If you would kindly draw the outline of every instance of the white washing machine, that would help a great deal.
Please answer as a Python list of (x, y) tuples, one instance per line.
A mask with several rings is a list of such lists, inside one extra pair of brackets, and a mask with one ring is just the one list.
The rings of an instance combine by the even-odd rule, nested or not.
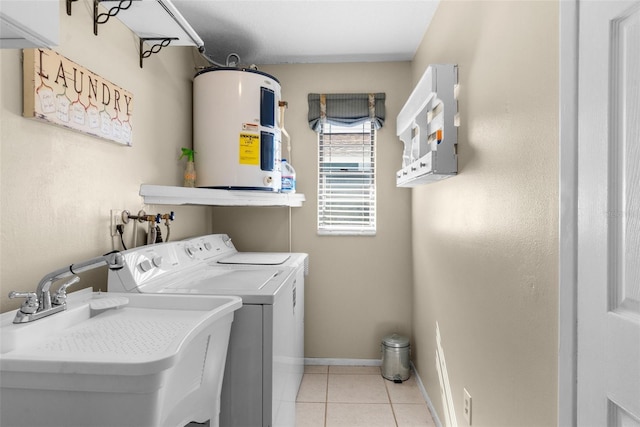
[(120, 292), (228, 295), (236, 295), (242, 298), (243, 306), (236, 312), (232, 326), (221, 396), (220, 426), (254, 427), (295, 427), (295, 401), (303, 373), (304, 345), (304, 277), (308, 272), (308, 255), (300, 253), (248, 253), (238, 252), (227, 235), (217, 234), (193, 238), (185, 241), (161, 243), (124, 251), (125, 267), (120, 270), (109, 272), (108, 291)]

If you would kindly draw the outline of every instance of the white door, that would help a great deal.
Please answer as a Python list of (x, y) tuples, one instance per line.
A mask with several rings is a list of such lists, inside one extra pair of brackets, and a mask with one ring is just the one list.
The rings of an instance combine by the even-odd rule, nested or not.
[(622, 1), (588, 0), (579, 2), (578, 211), (578, 311), (577, 426), (640, 426), (640, 1)]

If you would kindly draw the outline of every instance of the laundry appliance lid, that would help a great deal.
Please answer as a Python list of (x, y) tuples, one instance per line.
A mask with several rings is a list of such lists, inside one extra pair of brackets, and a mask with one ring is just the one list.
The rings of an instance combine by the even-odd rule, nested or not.
[(289, 276), (286, 271), (276, 268), (238, 269), (220, 266), (178, 280), (157, 284), (153, 287), (147, 287), (144, 291), (171, 294), (233, 295), (242, 297), (243, 304), (275, 304), (276, 295), (280, 295), (286, 281)]
[(222, 291), (231, 291), (239, 294), (261, 292), (275, 277), (279, 275), (280, 271), (271, 269), (266, 270), (262, 269), (258, 270), (221, 270), (208, 272), (207, 277), (201, 277), (178, 281), (161, 289), (160, 292), (165, 293), (173, 293), (175, 289), (187, 290), (194, 292), (205, 294), (216, 294)]
[(290, 259), (291, 255), (288, 253), (279, 253), (275, 252), (271, 253), (265, 252), (239, 252), (217, 261), (220, 264), (247, 265), (281, 265)]

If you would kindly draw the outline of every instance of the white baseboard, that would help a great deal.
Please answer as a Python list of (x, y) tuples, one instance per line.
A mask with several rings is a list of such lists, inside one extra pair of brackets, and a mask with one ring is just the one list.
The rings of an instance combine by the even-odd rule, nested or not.
[(381, 359), (352, 359), (330, 358), (304, 358), (304, 365), (325, 365), (330, 366), (334, 365), (345, 366), (381, 366)]
[(442, 424), (440, 420), (428, 394), (421, 379), (419, 374), (416, 369), (412, 361), (411, 366), (413, 372), (415, 376), (416, 382), (431, 413), (433, 420), (437, 427), (442, 427)]

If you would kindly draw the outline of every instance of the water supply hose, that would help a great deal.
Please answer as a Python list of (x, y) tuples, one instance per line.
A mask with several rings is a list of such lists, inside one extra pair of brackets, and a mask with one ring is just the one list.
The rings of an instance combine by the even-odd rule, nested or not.
[(157, 230), (155, 225), (153, 222), (149, 222), (148, 232), (147, 237), (147, 245), (151, 244), (156, 243), (157, 234)]
[[(213, 65), (219, 67), (236, 67), (240, 62), (240, 56), (236, 53), (232, 53), (228, 54), (226, 60), (226, 64), (224, 64), (217, 62), (206, 53), (205, 45), (199, 47), (198, 51), (203, 58), (208, 62)], [(233, 57), (237, 58), (237, 61), (233, 62), (229, 60)], [(231, 62), (234, 65), (230, 65)]]

